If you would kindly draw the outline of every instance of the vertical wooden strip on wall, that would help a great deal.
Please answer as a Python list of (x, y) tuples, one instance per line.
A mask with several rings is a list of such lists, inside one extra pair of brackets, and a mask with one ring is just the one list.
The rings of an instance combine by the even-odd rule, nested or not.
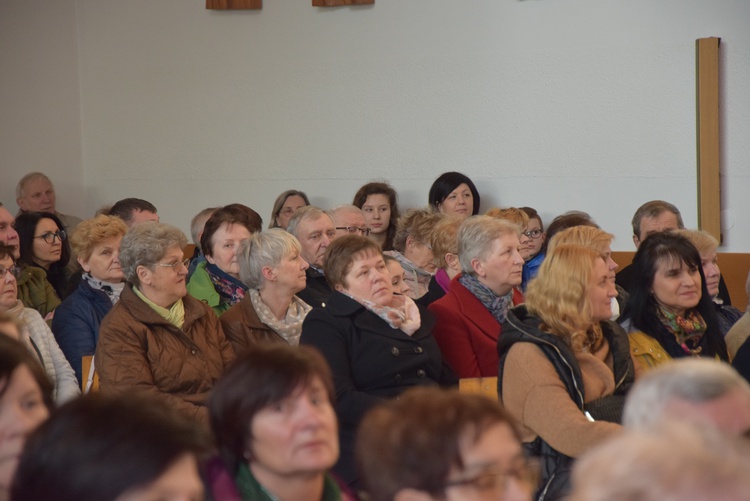
[(253, 10), (262, 9), (262, 0), (206, 0), (206, 9), (221, 10)]
[(696, 39), (697, 138), (699, 217), (699, 228), (710, 233), (721, 242), (720, 197), (720, 146), (719, 113), (719, 51), (720, 37)]

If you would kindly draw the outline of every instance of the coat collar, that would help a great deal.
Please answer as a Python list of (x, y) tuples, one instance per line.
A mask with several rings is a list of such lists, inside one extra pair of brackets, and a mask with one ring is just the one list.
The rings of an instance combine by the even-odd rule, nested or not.
[[(169, 321), (162, 317), (136, 295), (132, 288), (132, 284), (128, 283), (123, 290), (119, 303), (126, 307), (132, 316), (140, 322), (147, 324), (157, 324), (173, 326)], [(185, 318), (183, 326), (183, 330), (187, 330), (190, 325), (205, 315), (206, 311), (201, 302), (187, 294), (183, 298), (185, 313)]]

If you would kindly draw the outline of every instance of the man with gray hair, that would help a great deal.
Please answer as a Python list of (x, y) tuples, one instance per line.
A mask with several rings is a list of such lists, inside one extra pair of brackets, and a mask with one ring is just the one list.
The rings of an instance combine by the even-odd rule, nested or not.
[(366, 225), (364, 217), (361, 209), (353, 205), (340, 205), (329, 210), (328, 212), (334, 222), (336, 233), (334, 239), (350, 234), (364, 236), (368, 236), (370, 232)]
[(56, 210), (56, 197), (54, 187), (49, 178), (44, 174), (40, 172), (32, 172), (22, 177), (16, 187), (16, 202), (20, 209), (19, 213), (28, 212), (42, 212), (51, 213), (57, 216), (63, 224), (65, 232), (70, 235), (74, 229), (82, 220), (75, 216), (63, 214)]
[(623, 423), (627, 429), (649, 429), (676, 421), (685, 422), (703, 427), (713, 428), (732, 436), (741, 436), (750, 432), (750, 384), (728, 365), (721, 362), (703, 358), (676, 359), (650, 371), (636, 381), (627, 398), (623, 414)]
[(312, 307), (319, 307), (324, 305), (332, 291), (323, 273), (323, 268), (325, 261), (325, 253), (330, 243), (337, 236), (334, 222), (330, 215), (318, 207), (312, 206), (304, 206), (295, 211), (287, 226), (287, 231), (298, 239), (302, 248), (301, 255), (310, 266), (305, 270), (307, 277), (306, 288), (296, 295)]

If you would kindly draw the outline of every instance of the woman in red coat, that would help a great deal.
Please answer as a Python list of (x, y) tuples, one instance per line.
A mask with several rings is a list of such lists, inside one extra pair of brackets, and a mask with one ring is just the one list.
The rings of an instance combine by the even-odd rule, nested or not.
[(429, 309), (438, 318), (433, 334), (439, 345), (445, 361), (450, 365), (459, 378), (497, 376), (498, 364), (497, 343), (500, 332), (500, 323), (504, 320), (509, 308), (523, 302), (523, 296), (516, 287), (520, 285), (524, 261), (519, 252), (519, 240), (520, 228), (509, 221), (495, 219), (488, 216), (475, 216), (466, 220), (459, 229), (458, 240), (458, 252), (462, 273), (452, 279), (448, 293), (443, 297), (430, 305)]

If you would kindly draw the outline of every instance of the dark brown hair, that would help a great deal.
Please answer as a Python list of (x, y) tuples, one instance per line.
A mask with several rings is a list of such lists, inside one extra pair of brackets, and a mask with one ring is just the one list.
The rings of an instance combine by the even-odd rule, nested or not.
[(11, 378), (14, 372), (19, 366), (24, 365), (28, 368), (41, 391), (44, 403), (49, 410), (54, 409), (54, 388), (40, 364), (22, 343), (3, 334), (0, 334), (0, 397), (5, 393)]
[(380, 247), (373, 241), (365, 237), (354, 235), (347, 235), (337, 239), (330, 244), (326, 251), (324, 266), (324, 275), (331, 288), (335, 289), (337, 285), (342, 285), (346, 287), (345, 278), (346, 274), (350, 271), (355, 258), (367, 254), (383, 255)]
[(387, 230), (386, 239), (381, 250), (393, 250), (393, 241), (397, 228), (397, 221), (400, 217), (397, 202), (398, 202), (397, 193), (393, 187), (384, 182), (371, 182), (362, 186), (355, 195), (352, 204), (358, 208), (362, 209), (367, 199), (371, 195), (383, 194), (389, 199), (390, 211), (389, 225)]
[(239, 224), (245, 227), (251, 234), (261, 231), (262, 227), (262, 219), (259, 214), (249, 207), (236, 203), (219, 208), (209, 217), (204, 226), (203, 233), (200, 240), (201, 250), (205, 256), (212, 256), (213, 236), (224, 224), (228, 225)]

